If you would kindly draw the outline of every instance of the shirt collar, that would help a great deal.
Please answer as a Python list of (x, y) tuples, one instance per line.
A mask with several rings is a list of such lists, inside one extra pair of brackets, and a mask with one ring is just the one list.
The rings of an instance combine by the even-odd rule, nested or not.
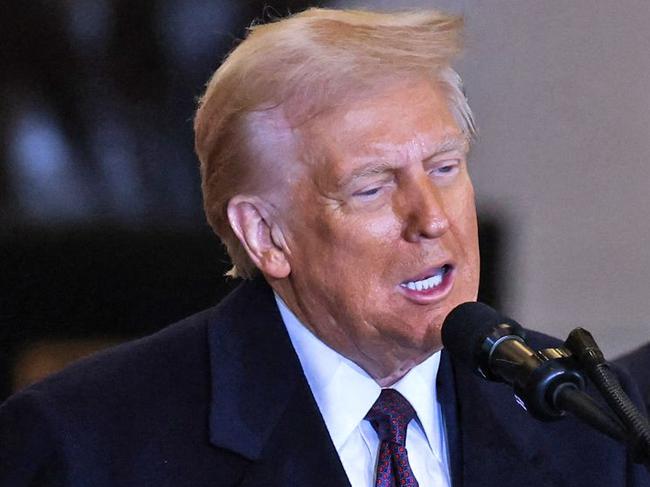
[[(303, 325), (277, 294), (275, 294), (276, 301), (291, 341), (301, 363), (305, 375), (336, 449), (339, 450), (354, 430), (361, 422), (380, 394), (381, 388), (363, 369), (325, 344)], [(436, 455), (440, 455), (439, 444), (440, 433), (435, 383), (440, 360), (440, 352), (433, 355), (410, 371), (391, 387), (397, 390), (411, 403), (417, 414), (430, 446)]]
[(436, 380), (441, 356), (440, 352), (437, 352), (410, 370), (406, 375), (391, 387), (401, 393), (409, 402), (415, 410), (430, 447), (437, 457), (441, 458), (441, 433), (440, 409), (437, 402)]

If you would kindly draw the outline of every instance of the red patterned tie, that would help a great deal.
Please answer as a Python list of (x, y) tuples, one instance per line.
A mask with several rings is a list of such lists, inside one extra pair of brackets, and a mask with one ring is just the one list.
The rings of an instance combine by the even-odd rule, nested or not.
[(414, 476), (408, 461), (407, 451), (405, 447), (407, 424), (417, 415), (408, 401), (398, 391), (391, 389), (383, 389), (379, 397), (365, 417), (370, 422), (377, 433), (381, 442), (377, 467), (375, 487), (418, 487), (418, 483)]

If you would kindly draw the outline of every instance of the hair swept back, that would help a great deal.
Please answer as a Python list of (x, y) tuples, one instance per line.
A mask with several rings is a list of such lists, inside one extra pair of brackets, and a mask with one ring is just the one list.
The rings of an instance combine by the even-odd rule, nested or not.
[(338, 10), (314, 8), (267, 24), (251, 26), (246, 37), (227, 57), (211, 78), (200, 101), (195, 120), (195, 148), (200, 161), (204, 207), (208, 222), (227, 248), (234, 267), (227, 273), (234, 277), (250, 278), (256, 273), (256, 268), (230, 227), (227, 215), (227, 204), (234, 195), (250, 190), (254, 160), (246, 154), (245, 130), (248, 114), (282, 105), (294, 120), (303, 119), (332, 104), (391, 81), (417, 76), (425, 76), (438, 82), (447, 95), (450, 108), (460, 127), (469, 138), (475, 131), (472, 114), (463, 92), (460, 77), (451, 68), (451, 62), (461, 49), (462, 18), (436, 11), (385, 13), (354, 10)]

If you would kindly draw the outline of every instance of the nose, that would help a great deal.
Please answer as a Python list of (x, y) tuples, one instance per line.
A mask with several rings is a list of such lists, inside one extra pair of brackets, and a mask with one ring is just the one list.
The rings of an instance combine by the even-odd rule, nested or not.
[(407, 241), (416, 243), (422, 239), (431, 239), (438, 238), (448, 231), (450, 225), (449, 220), (445, 211), (440, 191), (427, 176), (422, 176), (405, 188), (406, 198), (405, 226), (404, 237)]

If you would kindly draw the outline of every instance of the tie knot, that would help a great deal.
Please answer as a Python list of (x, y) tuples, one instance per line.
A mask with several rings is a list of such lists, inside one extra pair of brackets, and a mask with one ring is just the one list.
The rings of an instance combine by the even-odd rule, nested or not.
[(397, 391), (393, 389), (383, 389), (379, 397), (366, 415), (365, 419), (369, 420), (379, 437), (381, 441), (391, 441), (400, 445), (404, 445), (406, 438), (406, 429), (408, 424), (416, 415), (415, 411), (409, 402)]

